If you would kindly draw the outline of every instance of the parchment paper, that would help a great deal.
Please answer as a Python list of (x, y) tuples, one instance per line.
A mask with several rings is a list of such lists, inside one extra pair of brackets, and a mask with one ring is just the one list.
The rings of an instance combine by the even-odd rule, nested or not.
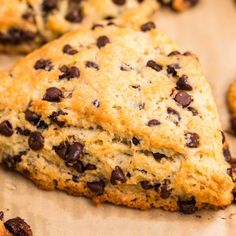
[[(107, 235), (111, 236), (120, 235), (141, 236), (154, 235), (163, 236), (195, 235), (208, 236), (215, 235), (226, 236), (236, 235), (236, 205), (229, 207), (225, 210), (215, 211), (203, 211), (191, 216), (185, 216), (178, 213), (171, 213), (158, 210), (141, 211), (105, 204), (95, 208), (88, 199), (72, 197), (62, 192), (47, 192), (37, 189), (31, 182), (16, 174), (7, 172), (0, 169), (0, 210), (5, 211), (6, 219), (10, 217), (20, 216), (26, 220), (32, 227), (35, 236), (94, 236)], [(225, 95), (229, 84), (236, 76), (236, 7), (232, 0), (201, 0), (201, 3), (195, 8), (182, 14), (178, 14), (172, 13), (167, 10), (163, 10), (157, 14), (157, 26), (179, 44), (183, 51), (188, 50), (195, 52), (199, 57), (205, 71), (205, 74), (212, 87), (223, 125), (224, 130), (229, 129), (228, 114), (225, 101)], [(17, 57), (0, 56), (0, 68), (7, 68), (16, 61)], [(236, 156), (236, 138), (229, 136), (232, 151)]]

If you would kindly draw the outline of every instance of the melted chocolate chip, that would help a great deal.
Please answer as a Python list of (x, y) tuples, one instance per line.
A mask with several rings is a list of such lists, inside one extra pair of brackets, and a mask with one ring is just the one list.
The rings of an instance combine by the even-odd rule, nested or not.
[(78, 53), (79, 52), (75, 49), (73, 49), (71, 45), (67, 44), (63, 47), (63, 53), (70, 55), (74, 55)]
[(132, 139), (132, 143), (136, 146), (140, 144), (140, 140), (138, 138), (134, 137)]
[(175, 121), (174, 124), (175, 122), (176, 126), (181, 119), (181, 117), (179, 113), (179, 112), (172, 108), (168, 107), (167, 109), (167, 113), (176, 117), (177, 117), (178, 122)]
[(75, 23), (79, 23), (82, 22), (83, 18), (83, 13), (81, 9), (72, 9), (72, 10), (68, 12), (65, 18), (67, 21)]
[(150, 183), (149, 181), (141, 181), (140, 183), (142, 188), (145, 190), (148, 190), (153, 188), (153, 187)]
[(194, 108), (189, 106), (187, 109), (191, 112), (192, 112), (193, 117), (194, 116), (197, 116), (198, 115), (198, 111)]
[(86, 61), (86, 65), (85, 63), (86, 67), (91, 68), (95, 68), (93, 69), (99, 70), (99, 68), (98, 64), (97, 64), (94, 62), (90, 61)]
[(3, 162), (2, 162), (4, 167), (9, 170), (15, 170), (17, 164), (21, 162), (23, 154), (24, 155), (26, 155), (27, 152), (26, 151), (22, 151), (20, 152), (16, 155), (12, 156), (8, 155), (3, 157)]
[(126, 0), (112, 0), (113, 3), (119, 6), (121, 6), (125, 4), (126, 2)]
[(72, 177), (72, 181), (76, 183), (80, 182), (79, 181), (79, 177), (74, 175)]
[(99, 180), (101, 181), (88, 182), (87, 185), (89, 189), (97, 195), (102, 195), (104, 192), (105, 184), (103, 180)]
[(43, 120), (40, 120), (36, 127), (39, 129), (47, 129), (48, 128), (48, 124)]
[(12, 136), (14, 132), (13, 129), (12, 125), (11, 124), (8, 120), (4, 120), (6, 121), (2, 121), (0, 124), (0, 134), (4, 136), (8, 137)]
[(199, 139), (200, 139), (198, 134), (196, 133), (192, 133), (190, 132), (185, 134), (186, 146), (190, 148), (196, 148), (198, 147), (200, 143)]
[(150, 127), (152, 127), (157, 126), (161, 124), (160, 121), (159, 121), (155, 119), (151, 119), (153, 120), (149, 120), (147, 125)]
[(92, 164), (87, 164), (85, 167), (86, 172), (88, 169), (88, 171), (91, 170), (96, 170), (97, 169), (96, 165)]
[(58, 1), (59, 0), (44, 0), (42, 4), (42, 7), (43, 11), (48, 12), (52, 11), (52, 10), (56, 9)]
[(172, 189), (169, 189), (170, 181), (171, 180), (165, 179), (163, 182), (162, 186), (161, 184), (160, 192), (160, 196), (162, 199), (166, 199), (169, 198), (169, 197), (171, 194)]
[(142, 25), (141, 26), (141, 31), (146, 32), (156, 28), (156, 26), (154, 22), (150, 21)]
[(101, 107), (100, 106), (100, 101), (96, 99), (97, 100), (95, 100), (91, 103), (97, 108)]
[(159, 160), (163, 158), (166, 158), (166, 155), (161, 153), (157, 153), (159, 152), (155, 153), (152, 153), (154, 158), (157, 160)]
[(80, 76), (80, 70), (75, 66), (69, 67), (65, 65), (64, 64), (61, 68), (60, 66), (60, 70), (63, 74), (62, 73), (59, 77), (60, 80), (65, 79), (69, 80), (75, 78), (79, 78)]
[[(85, 170), (85, 168), (82, 162), (83, 161), (78, 160), (73, 166), (76, 170), (78, 173), (83, 173)], [(69, 166), (71, 165), (67, 165), (69, 164), (67, 163), (66, 162), (67, 166)]]
[(173, 76), (173, 77), (177, 76), (177, 71), (175, 70), (180, 69), (180, 66), (177, 64), (170, 64), (172, 65), (168, 65), (167, 68), (167, 73)]
[(189, 200), (178, 200), (177, 204), (178, 204), (180, 212), (184, 213), (185, 214), (192, 214), (196, 212), (197, 211), (197, 207), (195, 206), (196, 202), (194, 198), (193, 198)]
[(51, 60), (47, 59), (40, 59), (37, 61), (36, 62), (34, 66), (35, 71), (36, 70), (41, 70), (50, 71), (54, 68), (53, 67)]
[(110, 41), (108, 37), (106, 36), (100, 36), (97, 40), (97, 47), (100, 48), (107, 46), (105, 45), (111, 42)]
[(4, 225), (9, 232), (16, 236), (32, 236), (33, 234), (31, 229), (29, 225), (22, 219), (18, 217), (11, 219), (5, 222)]
[(36, 131), (34, 132), (32, 132), (29, 137), (28, 142), (30, 148), (35, 151), (41, 150), (44, 146), (44, 138), (40, 132)]
[(94, 30), (97, 28), (101, 27), (101, 28), (105, 27), (101, 24), (94, 24), (91, 29)]
[(44, 95), (43, 100), (45, 100), (51, 102), (60, 102), (60, 101), (63, 96), (62, 91), (59, 89), (55, 87), (51, 87), (47, 89), (45, 94)]
[(223, 148), (223, 154), (225, 158), (225, 161), (230, 162), (232, 158), (231, 151), (230, 153), (229, 146), (228, 148), (227, 146)]
[(149, 67), (158, 72), (162, 70), (163, 67), (155, 62), (156, 61), (150, 60), (149, 60), (146, 65), (148, 67)]
[(178, 51), (172, 51), (172, 52), (168, 54), (168, 57), (180, 55), (182, 54)]
[(176, 83), (176, 88), (177, 90), (181, 90), (192, 91), (193, 89), (191, 85), (189, 85), (187, 81), (188, 77), (185, 75), (184, 75), (180, 77)]
[(16, 129), (16, 133), (24, 136), (29, 136), (31, 132), (29, 129), (17, 127)]
[(54, 146), (53, 148), (58, 156), (63, 159), (65, 160), (67, 155), (70, 144), (66, 141), (67, 142), (63, 142), (58, 145), (59, 146)]
[(179, 104), (183, 106), (184, 107), (185, 107), (189, 106), (192, 101), (192, 99), (190, 95), (188, 93), (184, 92), (178, 92), (175, 96), (174, 100)]
[(110, 180), (111, 184), (116, 185), (118, 180), (120, 182), (123, 183), (125, 183), (126, 182), (126, 178), (124, 174), (122, 169), (118, 166), (117, 165), (113, 171), (112, 170), (111, 178)]
[(71, 166), (75, 165), (83, 154), (83, 145), (81, 143), (77, 142), (73, 143), (73, 144), (69, 146), (68, 152), (66, 156), (66, 161), (67, 165)]
[(58, 110), (60, 111), (54, 112), (49, 116), (49, 118), (52, 122), (56, 124), (60, 127), (63, 127), (65, 125), (65, 121), (62, 121), (58, 120), (58, 116), (63, 115), (67, 115), (68, 113), (62, 111), (62, 110)]
[(40, 115), (27, 109), (25, 112), (25, 119), (34, 125), (36, 125), (39, 121), (41, 117)]

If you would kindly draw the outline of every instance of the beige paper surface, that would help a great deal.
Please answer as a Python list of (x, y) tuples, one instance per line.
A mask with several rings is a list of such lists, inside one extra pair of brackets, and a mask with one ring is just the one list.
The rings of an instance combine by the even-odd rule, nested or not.
[[(184, 216), (178, 213), (171, 213), (160, 210), (141, 211), (105, 204), (95, 208), (88, 199), (72, 197), (62, 192), (47, 192), (37, 189), (31, 182), (16, 174), (7, 172), (0, 169), (0, 210), (4, 211), (7, 219), (10, 217), (20, 216), (25, 219), (32, 227), (35, 236), (97, 236), (130, 235), (141, 236), (154, 235), (163, 236), (176, 235), (191, 236), (195, 235), (208, 236), (215, 235), (226, 236), (236, 235), (236, 205), (220, 211), (203, 211), (191, 216)], [(201, 3), (193, 10), (180, 14), (175, 14), (165, 10), (161, 11), (157, 17), (157, 23), (160, 29), (172, 38), (182, 49), (182, 51), (190, 50), (196, 53), (199, 57), (204, 69), (206, 77), (211, 84), (223, 125), (224, 130), (228, 130), (228, 114), (225, 102), (225, 95), (228, 85), (236, 76), (236, 7), (233, 3), (233, 0), (201, 0)], [(0, 56), (0, 68), (7, 68), (17, 59), (14, 57), (10, 58), (5, 56)], [(236, 138), (229, 136), (232, 151), (236, 156)]]

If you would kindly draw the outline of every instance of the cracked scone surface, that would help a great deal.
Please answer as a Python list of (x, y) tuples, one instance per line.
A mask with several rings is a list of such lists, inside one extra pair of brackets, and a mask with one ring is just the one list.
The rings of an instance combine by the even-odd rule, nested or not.
[(69, 33), (37, 50), (21, 60), (9, 71), (1, 72), (0, 103), (0, 160), (5, 167), (21, 173), (31, 179), (41, 188), (50, 190), (60, 189), (72, 194), (90, 197), (97, 203), (107, 201), (115, 204), (144, 209), (154, 207), (174, 211), (179, 210), (185, 213), (191, 213), (205, 207), (219, 208), (229, 205), (232, 200), (233, 181), (227, 173), (228, 165), (224, 160), (221, 128), (210, 88), (202, 73), (198, 59), (191, 53), (180, 53), (169, 39), (157, 30), (152, 22), (146, 22), (138, 30), (105, 23), (95, 29), (85, 28)]
[(123, 24), (133, 23), (137, 24), (148, 18), (159, 8), (156, 0), (145, 0), (141, 1), (137, 0), (57, 0), (0, 0), (0, 51), (5, 52), (10, 52), (14, 53), (21, 52), (25, 53), (31, 51), (46, 42), (58, 37), (66, 32), (80, 27), (81, 25), (92, 24), (98, 20), (104, 19), (106, 18), (111, 19), (118, 16)]

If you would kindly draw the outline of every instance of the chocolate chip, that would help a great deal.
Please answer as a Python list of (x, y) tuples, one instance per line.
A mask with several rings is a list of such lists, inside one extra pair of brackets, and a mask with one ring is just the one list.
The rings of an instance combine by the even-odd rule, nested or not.
[(97, 169), (96, 165), (92, 164), (88, 164), (85, 166), (85, 170), (96, 170)]
[(48, 128), (48, 124), (43, 120), (40, 120), (36, 127), (39, 129), (47, 129)]
[(41, 117), (40, 115), (36, 113), (31, 111), (28, 109), (25, 111), (25, 119), (34, 125), (36, 125), (39, 121)]
[(4, 217), (4, 215), (3, 211), (0, 211), (0, 220), (2, 221)]
[(179, 112), (174, 109), (170, 107), (167, 108), (167, 113), (176, 117), (177, 119), (178, 120), (173, 122), (177, 125), (180, 120), (181, 120), (181, 116), (180, 116)]
[[(85, 168), (82, 162), (83, 161), (78, 160), (73, 166), (76, 170), (78, 173), (83, 173), (85, 170)], [(69, 165), (67, 161), (66, 164), (67, 166), (71, 166), (70, 163)]]
[(79, 181), (79, 177), (74, 175), (72, 177), (72, 181), (78, 183)]
[(40, 132), (36, 131), (35, 131), (31, 133), (28, 140), (29, 147), (33, 150), (37, 151), (42, 149), (44, 146), (44, 138)]
[(227, 168), (227, 173), (233, 180), (233, 169), (231, 168)]
[(169, 198), (169, 197), (171, 194), (172, 189), (169, 189), (170, 181), (171, 180), (165, 179), (163, 182), (162, 186), (161, 184), (160, 192), (160, 196), (162, 199), (166, 199)]
[(187, 81), (188, 77), (189, 76), (184, 75), (180, 77), (176, 83), (176, 88), (177, 90), (181, 90), (192, 91), (193, 89), (191, 85), (189, 85)]
[(110, 180), (111, 184), (116, 185), (118, 180), (120, 182), (123, 183), (127, 182), (126, 181), (126, 178), (124, 174), (122, 169), (118, 166), (116, 166), (114, 170), (113, 170), (111, 174), (111, 178)]
[(63, 74), (62, 73), (59, 77), (60, 80), (65, 79), (65, 78), (69, 80), (75, 78), (79, 78), (80, 76), (80, 70), (75, 66), (69, 67), (65, 65), (64, 64), (61, 68), (60, 66), (60, 70)]
[(190, 148), (196, 148), (198, 147), (200, 143), (199, 139), (200, 139), (198, 134), (196, 133), (192, 133), (190, 132), (185, 134), (186, 146)]
[(126, 0), (112, 0), (113, 3), (120, 6), (125, 4), (126, 2)]
[(146, 32), (156, 28), (156, 26), (154, 22), (150, 21), (142, 25), (141, 26), (141, 31)]
[(27, 152), (26, 151), (22, 151), (17, 154), (13, 156), (8, 155), (3, 157), (3, 161), (2, 162), (4, 167), (9, 170), (15, 170), (16, 166), (16, 165), (22, 161), (22, 156), (27, 154)]
[(175, 70), (179, 69), (180, 69), (180, 68), (179, 64), (170, 64), (172, 65), (168, 65), (167, 68), (167, 73), (173, 76), (173, 77), (177, 76), (177, 71)]
[(67, 44), (63, 47), (63, 53), (70, 55), (74, 55), (78, 53), (79, 52), (75, 49), (73, 49), (71, 45)]
[(48, 117), (52, 122), (56, 124), (60, 127), (63, 127), (65, 125), (65, 121), (62, 121), (58, 120), (58, 117), (62, 115), (66, 115), (69, 114), (61, 110), (58, 111), (54, 112)]
[(40, 59), (38, 60), (37, 60), (34, 66), (35, 71), (36, 70), (41, 70), (50, 71), (54, 68), (53, 67), (51, 60), (47, 59)]
[(198, 111), (194, 108), (189, 106), (187, 109), (191, 112), (192, 112), (193, 117), (194, 116), (197, 116), (198, 115)]
[(42, 4), (42, 7), (43, 11), (48, 12), (52, 11), (52, 10), (56, 9), (58, 1), (59, 0), (44, 0)]
[(236, 117), (232, 117), (230, 121), (231, 124), (231, 128), (234, 133), (236, 133)]
[(87, 185), (90, 190), (95, 193), (97, 194), (95, 195), (102, 195), (104, 192), (105, 184), (103, 180), (99, 180), (101, 181), (88, 182)]
[(140, 140), (138, 138), (134, 137), (132, 139), (132, 143), (136, 146), (140, 144)]
[(29, 136), (31, 132), (29, 129), (17, 127), (16, 129), (16, 133), (24, 136)]
[(53, 148), (58, 156), (63, 159), (65, 160), (67, 155), (70, 144), (66, 141), (61, 143), (57, 146), (54, 146)]
[(85, 63), (86, 67), (91, 68), (95, 68), (93, 69), (99, 70), (99, 68), (98, 64), (97, 64), (94, 62), (90, 61), (86, 61), (86, 65)]
[(24, 220), (19, 217), (18, 217), (11, 219), (5, 222), (4, 225), (9, 232), (16, 236), (31, 236), (33, 235), (32, 231), (30, 227)]
[(184, 107), (185, 107), (189, 106), (192, 101), (192, 99), (190, 95), (188, 93), (184, 92), (178, 92), (175, 97), (174, 100), (178, 103)]
[(100, 48), (107, 46), (105, 45), (111, 42), (110, 41), (108, 37), (106, 36), (100, 36), (97, 40), (97, 47)]
[(194, 198), (193, 198), (189, 200), (181, 200), (179, 199), (177, 203), (180, 211), (181, 212), (184, 214), (192, 214), (196, 212), (197, 211), (197, 207), (195, 206), (196, 202)]
[(43, 100), (45, 100), (51, 102), (60, 102), (60, 101), (63, 96), (62, 91), (59, 89), (55, 87), (51, 87), (47, 89), (45, 94), (44, 95)]
[(157, 126), (161, 124), (161, 122), (155, 119), (151, 119), (153, 120), (149, 120), (147, 125), (150, 127), (152, 127)]
[(97, 100), (95, 100), (91, 103), (97, 108), (101, 107), (100, 106), (100, 101), (96, 99)]
[(26, 20), (31, 23), (35, 23), (35, 15), (33, 11), (31, 10), (33, 9), (29, 10), (22, 14), (22, 18), (25, 20)]
[(91, 29), (94, 30), (99, 27), (102, 27), (100, 28), (105, 27), (101, 24), (94, 24)]
[(79, 23), (82, 22), (83, 18), (83, 13), (81, 9), (72, 9), (72, 10), (68, 12), (65, 18), (67, 21), (75, 23)]
[(225, 132), (221, 131), (222, 139), (222, 143), (223, 145), (226, 141), (226, 138), (224, 133)]
[(154, 186), (154, 190), (157, 192), (159, 192), (159, 189), (161, 185), (160, 183), (155, 183)]
[(223, 148), (223, 154), (225, 158), (225, 161), (230, 162), (232, 158), (231, 151), (230, 153), (229, 146), (228, 148), (227, 146)]
[(146, 65), (148, 67), (149, 67), (158, 72), (162, 70), (163, 67), (155, 62), (154, 60), (149, 60)]
[(157, 160), (159, 160), (163, 158), (166, 158), (166, 155), (161, 153), (157, 153), (159, 152), (155, 153), (152, 153), (154, 158)]
[(168, 54), (168, 57), (180, 55), (182, 54), (178, 51), (172, 51), (172, 52)]
[(11, 124), (8, 120), (4, 120), (6, 121), (2, 121), (0, 124), (0, 134), (4, 136), (8, 137), (12, 136), (14, 132), (13, 129), (12, 125)]
[(140, 183), (142, 188), (145, 190), (148, 190), (153, 188), (153, 187), (150, 183), (149, 181), (141, 181)]
[(69, 146), (68, 152), (66, 156), (66, 161), (67, 165), (72, 166), (78, 162), (78, 161), (83, 154), (83, 145), (81, 143), (77, 142), (73, 143), (73, 144)]

